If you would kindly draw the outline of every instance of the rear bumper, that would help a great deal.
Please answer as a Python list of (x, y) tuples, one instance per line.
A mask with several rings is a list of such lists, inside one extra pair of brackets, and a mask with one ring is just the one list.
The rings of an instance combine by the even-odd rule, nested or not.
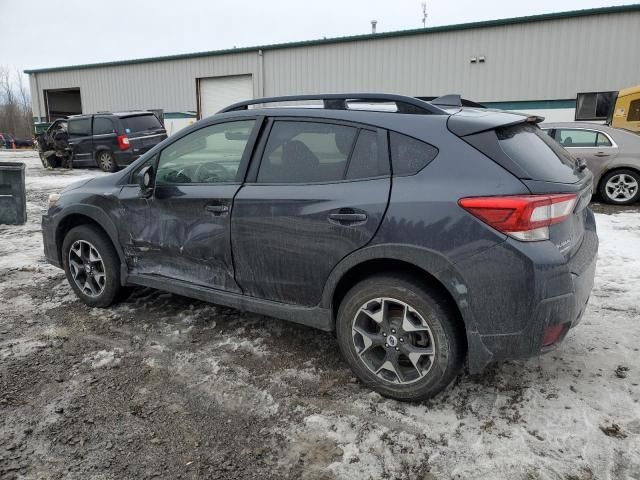
[[(579, 323), (586, 308), (594, 282), (598, 244), (594, 221), (593, 228), (586, 230), (579, 250), (570, 258), (565, 258), (551, 242), (539, 242), (528, 244), (510, 240), (456, 266), (467, 284), (471, 321), (467, 321), (467, 337), (469, 348), (469, 364), (471, 372), (478, 372), (488, 364), (497, 361), (531, 357), (553, 350), (560, 344), (570, 329)], [(545, 336), (550, 330), (558, 332), (545, 340)]]

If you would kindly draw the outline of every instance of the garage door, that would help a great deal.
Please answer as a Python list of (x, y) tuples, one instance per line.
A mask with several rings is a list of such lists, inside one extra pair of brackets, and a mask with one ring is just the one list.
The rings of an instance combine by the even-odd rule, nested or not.
[(245, 100), (253, 99), (253, 83), (251, 75), (238, 75), (236, 76), (212, 77), (199, 79), (200, 108), (201, 118), (205, 118), (216, 113), (223, 108), (234, 103)]

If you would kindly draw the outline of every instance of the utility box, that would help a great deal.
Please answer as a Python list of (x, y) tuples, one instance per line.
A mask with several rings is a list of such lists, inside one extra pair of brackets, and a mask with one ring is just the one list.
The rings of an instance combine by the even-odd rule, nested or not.
[(0, 162), (0, 224), (20, 225), (25, 223), (27, 219), (26, 202), (25, 173), (25, 164), (16, 162)]

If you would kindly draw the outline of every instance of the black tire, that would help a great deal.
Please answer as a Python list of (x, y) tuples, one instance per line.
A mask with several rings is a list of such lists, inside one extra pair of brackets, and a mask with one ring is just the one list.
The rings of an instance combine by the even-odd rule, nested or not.
[(114, 156), (111, 152), (107, 151), (100, 151), (96, 153), (96, 162), (98, 166), (102, 171), (109, 172), (114, 172), (118, 170), (118, 166)]
[[(93, 307), (108, 307), (120, 299), (122, 291), (120, 280), (120, 260), (109, 238), (99, 228), (89, 225), (81, 225), (70, 230), (65, 237), (62, 246), (62, 264), (69, 283), (76, 294), (86, 305)], [(104, 283), (100, 293), (92, 296), (84, 292), (73, 277), (70, 264), (70, 249), (79, 241), (86, 242), (95, 248), (101, 258), (102, 267), (99, 271), (104, 274)]]
[[(434, 396), (446, 388), (455, 378), (462, 368), (466, 352), (466, 343), (461, 322), (445, 298), (436, 291), (407, 276), (401, 275), (389, 274), (373, 276), (355, 285), (346, 295), (339, 308), (336, 327), (338, 343), (345, 360), (362, 383), (386, 397), (402, 401), (416, 401), (426, 399)], [(352, 326), (361, 306), (380, 297), (386, 297), (398, 300), (407, 304), (419, 314), (429, 327), (435, 348), (435, 353), (429, 361), (429, 367), (422, 378), (418, 378), (407, 384), (395, 383), (379, 376), (371, 370), (359, 355), (352, 332)], [(409, 334), (399, 330), (400, 341), (409, 342), (398, 347), (410, 345)], [(386, 359), (388, 346), (380, 345), (377, 349)], [(402, 357), (400, 361), (407, 367), (408, 357)]]
[[(634, 170), (626, 169), (619, 169), (606, 173), (601, 179), (599, 187), (599, 192), (603, 200), (607, 203), (617, 205), (630, 205), (640, 200), (640, 174)], [(632, 178), (635, 182), (635, 192), (629, 192), (633, 195), (627, 198), (616, 198), (610, 194), (607, 184), (610, 180), (617, 176), (625, 176), (626, 179)]]

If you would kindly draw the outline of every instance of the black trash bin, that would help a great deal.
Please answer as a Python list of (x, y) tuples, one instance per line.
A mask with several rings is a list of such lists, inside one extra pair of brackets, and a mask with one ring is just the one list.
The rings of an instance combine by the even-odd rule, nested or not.
[(23, 224), (27, 221), (26, 200), (25, 175), (25, 164), (16, 162), (0, 162), (0, 224), (9, 224), (16, 225)]

